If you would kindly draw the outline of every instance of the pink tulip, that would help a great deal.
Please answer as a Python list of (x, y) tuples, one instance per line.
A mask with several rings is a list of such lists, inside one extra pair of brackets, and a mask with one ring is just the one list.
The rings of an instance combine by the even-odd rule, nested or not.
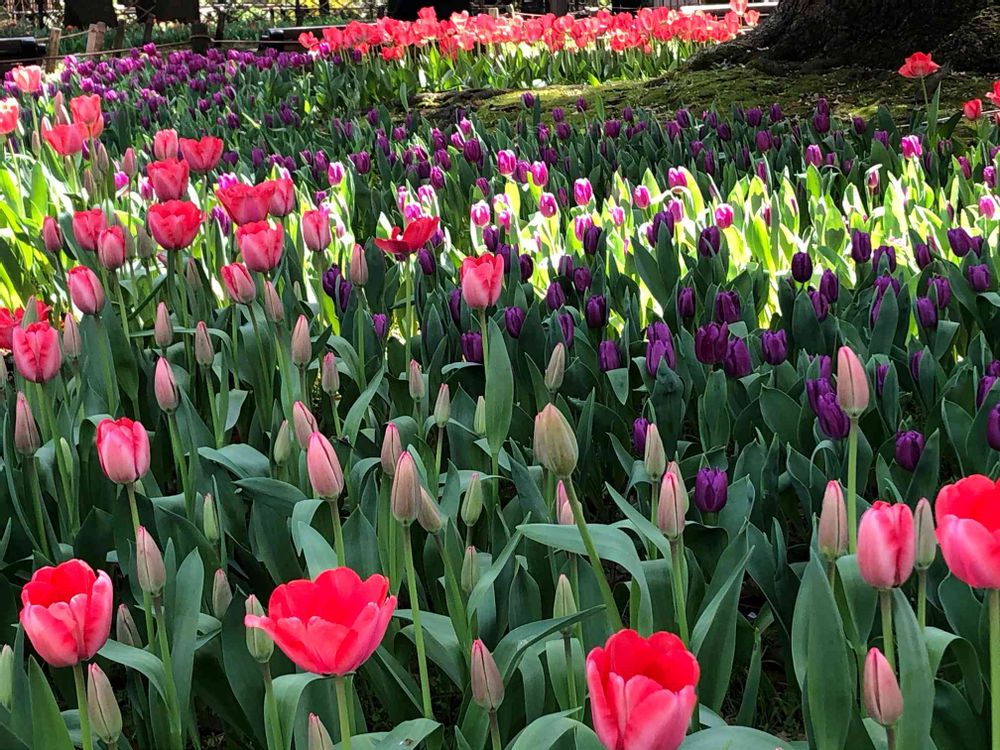
[(291, 179), (286, 177), (268, 181), (275, 188), (269, 203), (269, 214), (277, 218), (283, 217), (291, 213), (295, 206), (295, 197), (294, 184)]
[(51, 216), (45, 216), (43, 220), (42, 231), (42, 236), (44, 245), (47, 252), (54, 254), (58, 252), (63, 248), (64, 240), (62, 232), (56, 220)]
[(150, 465), (150, 449), (149, 438), (143, 425), (126, 417), (117, 420), (105, 419), (97, 425), (96, 442), (98, 455), (101, 467), (108, 479), (118, 484), (130, 484), (135, 482), (148, 472)]
[(72, 219), (72, 227), (75, 240), (85, 250), (95, 251), (97, 247), (97, 240), (100, 232), (106, 228), (107, 222), (103, 209), (98, 208), (75, 212)]
[(159, 160), (176, 159), (178, 151), (178, 135), (175, 129), (164, 129), (155, 133), (153, 137), (153, 152), (156, 159)]
[(864, 366), (851, 348), (842, 345), (838, 353), (837, 368), (837, 395), (840, 406), (849, 416), (857, 417), (867, 409), (870, 397), (867, 377)]
[(267, 221), (259, 221), (245, 224), (236, 228), (236, 240), (246, 265), (251, 271), (266, 273), (272, 270), (277, 266), (281, 259), (284, 241), (284, 230), (281, 224), (272, 225)]
[(109, 271), (114, 271), (125, 264), (127, 252), (124, 230), (121, 226), (115, 225), (102, 230), (98, 236), (97, 251), (98, 259), (102, 267)]
[(319, 432), (313, 432), (308, 439), (307, 458), (307, 468), (311, 484), (317, 496), (321, 498), (334, 499), (340, 496), (344, 486), (344, 478), (338, 457), (329, 440)]
[(76, 307), (85, 315), (96, 315), (103, 309), (105, 302), (105, 295), (102, 284), (95, 273), (87, 267), (82, 265), (71, 268), (67, 273), (67, 283), (71, 300)]
[(180, 200), (185, 197), (188, 189), (190, 168), (187, 161), (172, 158), (149, 163), (146, 168), (146, 173), (158, 201), (165, 201)]
[(486, 253), (479, 257), (468, 257), (464, 259), (460, 271), (462, 293), (467, 305), (473, 309), (484, 309), (496, 303), (499, 298), (503, 284), (504, 266), (503, 257), (490, 253)]
[(330, 225), (330, 216), (328, 208), (323, 207), (306, 211), (302, 214), (301, 223), (304, 245), (313, 252), (319, 252), (327, 248), (332, 241)]
[(868, 715), (882, 726), (891, 727), (898, 722), (903, 712), (903, 698), (895, 675), (886, 658), (878, 648), (872, 648), (867, 655), (864, 668), (864, 701)]
[(217, 166), (221, 158), (224, 145), (222, 139), (211, 136), (204, 136), (200, 140), (179, 138), (179, 150), (185, 161), (189, 164), (192, 171), (200, 173), (208, 172)]
[(157, 362), (154, 378), (154, 392), (158, 404), (163, 411), (170, 412), (175, 411), (179, 404), (179, 392), (172, 368), (168, 360), (161, 356)]
[(221, 274), (224, 285), (231, 300), (236, 303), (248, 304), (256, 298), (256, 289), (253, 279), (246, 267), (240, 263), (233, 263), (222, 267)]
[(37, 383), (47, 382), (56, 376), (61, 365), (61, 355), (58, 332), (46, 321), (38, 321), (25, 327), (17, 326), (12, 331), (12, 349), (14, 362), (17, 370), (25, 380)]
[(857, 558), (862, 578), (873, 588), (885, 590), (902, 585), (911, 575), (915, 560), (915, 536), (912, 510), (903, 503), (891, 505), (879, 500), (863, 515), (859, 526)]

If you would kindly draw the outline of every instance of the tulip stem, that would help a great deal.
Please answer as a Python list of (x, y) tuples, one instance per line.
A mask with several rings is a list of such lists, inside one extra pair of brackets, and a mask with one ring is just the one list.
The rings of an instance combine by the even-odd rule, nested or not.
[(83, 750), (93, 750), (93, 740), (90, 727), (90, 721), (88, 705), (88, 701), (82, 665), (78, 663), (73, 666), (74, 680), (78, 703), (80, 727)]
[(337, 556), (338, 564), (342, 566), (347, 566), (346, 555), (338, 498), (328, 500), (334, 533), (335, 547), (335, 551)]
[(679, 536), (676, 540), (671, 540), (671, 563), (672, 587), (675, 613), (680, 637), (685, 645), (689, 645), (689, 634), (686, 607), (687, 590), (685, 584), (685, 555), (683, 537)]
[[(653, 526), (657, 526), (658, 516), (658, 510), (659, 482), (655, 477), (651, 483), (651, 490), (650, 501), (651, 505), (650, 516), (650, 520)], [(647, 541), (647, 553), (650, 560), (656, 559), (657, 555), (657, 548), (651, 541)]]
[(499, 730), (496, 712), (494, 709), (489, 712), (489, 726), (493, 750), (502, 750), (502, 745)]
[(348, 698), (346, 686), (346, 677), (342, 676), (334, 677), (337, 697), (341, 742), (341, 750), (350, 750), (351, 744), (351, 731), (350, 722), (348, 714)]
[(411, 338), (412, 322), (413, 300), (411, 299), (413, 292), (412, 265), (408, 258), (403, 264), (405, 280), (404, 296), (405, 298), (405, 319), (403, 327), (402, 325), (405, 349), (404, 368), (404, 376), (408, 370), (409, 364), (411, 357)]
[(892, 590), (881, 590), (879, 593), (881, 610), (883, 634), (883, 649), (885, 653), (886, 659), (891, 669), (895, 672), (895, 654), (893, 630), (892, 599)]
[(114, 360), (111, 349), (110, 334), (101, 317), (95, 314), (95, 321), (101, 345), (105, 367), (107, 399), (108, 413), (114, 416), (117, 407), (117, 383), (114, 366)]
[(887, 750), (896, 750), (896, 733), (894, 727), (886, 727), (887, 746)]
[(927, 569), (920, 569), (917, 571), (918, 583), (918, 599), (917, 603), (918, 615), (918, 621), (922, 634), (926, 629), (927, 594)]
[(280, 718), (274, 694), (272, 678), (268, 662), (264, 662), (261, 667), (265, 691), (265, 709), (268, 723), (267, 740), (269, 750), (284, 750), (283, 735), (280, 724)]
[(175, 412), (171, 412), (168, 416), (168, 427), (170, 435), (172, 450), (183, 492), (186, 516), (193, 525), (195, 522), (194, 494), (191, 487), (189, 467), (185, 459), (182, 447), (180, 443), (179, 428)]
[(216, 395), (214, 387), (212, 383), (212, 371), (210, 367), (203, 368), (208, 398), (213, 430), (213, 435), (217, 449), (222, 447), (223, 441), (223, 434), (224, 425), (221, 420), (218, 410), (218, 405), (216, 401)]
[(41, 493), (34, 455), (26, 457), (25, 466), (31, 490), (33, 507), (37, 529), (39, 549), (46, 558), (54, 562), (49, 547)]
[(849, 550), (851, 554), (857, 553), (857, 538), (858, 534), (857, 523), (857, 498), (856, 494), (857, 486), (857, 449), (859, 425), (856, 417), (852, 417), (850, 421), (850, 427), (848, 439), (848, 472), (847, 505), (849, 540)]
[[(155, 632), (152, 611), (152, 604), (150, 595), (147, 591), (143, 590), (143, 608), (145, 615), (147, 638), (147, 643), (152, 646)], [(137, 540), (138, 530), (140, 525), (135, 494), (134, 483), (130, 483), (126, 485), (134, 534), (133, 540)]]
[(991, 689), (992, 741), (992, 750), (1000, 750), (1000, 589), (990, 589), (987, 595), (989, 602), (990, 659)]
[(481, 330), (481, 337), (483, 349), (483, 361), (484, 373), (488, 373), (489, 353), (489, 335), (487, 318), (485, 308), (480, 308), (479, 313), (479, 319)]
[(166, 701), (168, 711), (170, 715), (170, 731), (172, 743), (176, 749), (181, 750), (183, 746), (180, 710), (172, 666), (172, 661), (166, 629), (166, 624), (161, 600), (158, 596), (154, 601), (155, 612), (158, 625), (157, 629), (159, 638), (160, 655), (165, 675)]
[(120, 312), (122, 325), (126, 342), (130, 346), (130, 331), (128, 321), (128, 316), (124, 301), (121, 284), (116, 273), (112, 272), (111, 277), (111, 283), (114, 287)]
[(563, 637), (566, 668), (569, 708), (574, 709), (578, 707), (578, 699), (575, 672), (573, 663), (572, 642), (572, 637), (571, 632), (565, 632)]
[(272, 373), (269, 369), (264, 350), (263, 340), (260, 334), (259, 326), (252, 305), (247, 305), (252, 328), (256, 342), (261, 368), (265, 412), (262, 416), (262, 422), (267, 425), (270, 423), (273, 404), (272, 387)]
[(410, 527), (407, 523), (403, 528), (403, 534), (405, 563), (407, 567), (407, 579), (410, 603), (414, 627), (414, 638), (417, 654), (419, 675), (421, 684), (423, 711), (425, 718), (433, 719), (427, 663), (421, 621), (416, 576), (414, 567)]
[(586, 522), (581, 504), (577, 498), (571, 477), (565, 475), (563, 479), (574, 518), (603, 598), (609, 625), (612, 631), (616, 632), (624, 628), (614, 597)]
[(356, 351), (358, 358), (358, 373), (360, 380), (358, 384), (360, 391), (364, 391), (367, 386), (366, 369), (365, 341), (364, 332), (364, 322), (367, 315), (367, 307), (363, 289), (360, 289), (358, 297), (358, 304), (355, 314), (355, 323)]

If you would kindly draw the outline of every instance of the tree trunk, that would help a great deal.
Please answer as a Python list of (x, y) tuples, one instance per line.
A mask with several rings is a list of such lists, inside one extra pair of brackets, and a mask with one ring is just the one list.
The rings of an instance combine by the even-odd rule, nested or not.
[(700, 67), (722, 62), (749, 62), (758, 59), (789, 63), (804, 63), (812, 67), (855, 65), (884, 68), (898, 68), (906, 57), (916, 51), (933, 52), (936, 61), (960, 70), (987, 71), (1000, 69), (996, 53), (1000, 37), (1000, 0), (780, 0), (777, 10), (756, 29), (730, 42), (696, 55), (695, 65)]

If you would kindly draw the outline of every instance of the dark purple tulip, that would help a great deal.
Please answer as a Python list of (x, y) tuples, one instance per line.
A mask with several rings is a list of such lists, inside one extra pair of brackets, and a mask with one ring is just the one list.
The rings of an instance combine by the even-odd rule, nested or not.
[(822, 323), (828, 317), (830, 306), (826, 297), (820, 292), (810, 289), (808, 293), (818, 322)]
[(947, 278), (940, 276), (936, 276), (930, 280), (929, 296), (932, 292), (938, 309), (943, 309), (947, 308), (951, 300), (951, 289), (950, 282)]
[(560, 326), (566, 346), (571, 347), (573, 343), (575, 334), (575, 322), (572, 314), (568, 312), (558, 314), (558, 322)]
[(589, 328), (594, 329), (603, 327), (608, 322), (608, 311), (606, 299), (603, 295), (594, 295), (587, 299), (585, 305), (585, 316), (586, 322)]
[(983, 180), (987, 187), (993, 189), (996, 185), (996, 169), (992, 165), (983, 167)]
[(821, 430), (827, 437), (837, 440), (847, 437), (850, 429), (850, 419), (838, 403), (836, 394), (829, 393), (821, 396), (818, 401), (818, 418)]
[(876, 271), (881, 270), (881, 260), (885, 259), (888, 272), (892, 273), (896, 270), (897, 264), (896, 252), (894, 247), (887, 245), (882, 245), (875, 250), (873, 256), (873, 266)]
[(762, 153), (769, 151), (772, 145), (772, 139), (771, 134), (767, 131), (757, 131), (755, 138), (755, 144), (758, 151)]
[(717, 129), (717, 134), (720, 140), (727, 142), (732, 139), (732, 130), (730, 125), (726, 122), (722, 122)]
[(353, 285), (349, 283), (342, 277), (339, 282), (337, 293), (337, 300), (338, 306), (341, 312), (345, 312), (349, 305)]
[(582, 266), (575, 269), (573, 273), (573, 281), (576, 291), (581, 294), (590, 288), (592, 281), (592, 274), (589, 268)]
[(761, 336), (761, 351), (764, 361), (772, 365), (779, 365), (787, 359), (788, 355), (788, 350), (787, 333), (783, 328), (777, 331), (764, 331)]
[(505, 310), (505, 324), (508, 334), (515, 339), (519, 337), (526, 317), (526, 311), (518, 307), (507, 307)]
[(332, 299), (336, 299), (337, 287), (338, 281), (342, 275), (338, 264), (333, 264), (322, 274), (322, 286), (325, 293)]
[(632, 445), (634, 454), (644, 457), (647, 431), (649, 425), (649, 421), (643, 417), (639, 417), (634, 420), (632, 428)]
[(897, 434), (895, 445), (895, 457), (896, 463), (908, 472), (914, 471), (919, 461), (925, 446), (925, 438), (919, 431), (910, 430)]
[(806, 393), (808, 402), (812, 411), (818, 416), (820, 407), (820, 398), (828, 394), (834, 393), (833, 389), (828, 379), (822, 377), (820, 378), (806, 380)]
[(452, 290), (449, 297), (449, 308), (454, 324), (459, 325), (461, 318), (461, 303), (462, 297), (460, 287)]
[(620, 350), (617, 342), (610, 340), (604, 340), (600, 342), (598, 349), (598, 362), (600, 371), (605, 372), (612, 370), (621, 368), (622, 364)]
[(920, 367), (924, 353), (923, 349), (911, 353), (909, 360), (909, 370), (912, 378), (915, 382), (919, 381)]
[(371, 171), (371, 157), (369, 153), (365, 151), (352, 154), (349, 157), (359, 175), (364, 175)]
[(565, 294), (559, 282), (553, 280), (550, 284), (546, 292), (545, 298), (548, 308), (553, 311), (558, 309), (564, 305), (566, 300)]
[(773, 103), (770, 108), (769, 113), (769, 117), (772, 124), (780, 122), (784, 119), (784, 114), (779, 103)]
[(740, 338), (734, 338), (729, 341), (726, 353), (723, 360), (723, 367), (727, 376), (733, 378), (740, 378), (750, 374), (752, 370), (752, 365), (749, 350), (744, 340)]
[(733, 324), (740, 319), (741, 311), (741, 305), (738, 293), (734, 291), (721, 291), (716, 294), (714, 310), (716, 322)]
[(963, 257), (969, 253), (973, 248), (972, 238), (964, 228), (958, 227), (947, 230), (947, 235), (950, 247), (956, 256)]
[(490, 187), (488, 180), (484, 177), (480, 177), (475, 180), (476, 186), (483, 198), (489, 198), (491, 192)]
[(896, 278), (887, 274), (883, 274), (875, 279), (874, 284), (876, 291), (876, 297), (881, 298), (889, 288), (893, 289), (894, 294), (898, 296), (901, 290), (901, 286), (900, 281)]
[(521, 280), (523, 282), (527, 282), (531, 277), (533, 273), (534, 267), (533, 261), (529, 255), (525, 254), (520, 254), (518, 258)]
[(865, 133), (867, 129), (867, 123), (864, 118), (859, 116), (852, 117), (852, 123), (854, 130), (857, 135), (861, 135)]
[(930, 247), (924, 243), (917, 243), (914, 250), (915, 258), (918, 268), (922, 270), (929, 266), (933, 259)]
[(700, 468), (696, 476), (694, 501), (698, 509), (703, 513), (717, 513), (726, 505), (728, 497), (728, 478), (725, 470), (709, 467)]
[(483, 363), (483, 345), (481, 333), (476, 331), (462, 333), (460, 338), (463, 355), (467, 362), (478, 363)]
[(563, 121), (565, 117), (565, 113), (562, 107), (554, 107), (552, 111), (552, 115), (553, 121), (558, 123)]
[(938, 314), (936, 305), (929, 297), (918, 297), (916, 301), (916, 311), (918, 321), (921, 327), (927, 330), (932, 330), (937, 327), (938, 319)]
[(426, 248), (422, 248), (417, 255), (418, 264), (420, 267), (422, 272), (425, 276), (429, 276), (433, 275), (436, 267), (434, 259), (430, 252)]
[(872, 256), (871, 238), (869, 234), (858, 230), (853, 230), (851, 234), (851, 255), (854, 261), (858, 264), (868, 262)]
[(759, 126), (763, 119), (763, 111), (758, 107), (753, 107), (745, 111), (746, 123), (755, 128)]
[(990, 287), (991, 283), (991, 275), (989, 266), (986, 264), (980, 264), (967, 266), (966, 273), (970, 288), (974, 291), (978, 293), (986, 292)]
[(876, 366), (875, 377), (876, 393), (878, 397), (881, 397), (884, 389), (885, 380), (889, 370), (889, 365), (884, 363)]
[(565, 255), (560, 258), (558, 265), (558, 274), (562, 277), (568, 279), (572, 279), (574, 268), (573, 258), (569, 255)]
[(986, 366), (985, 370), (985, 374), (994, 376), (1000, 378), (1000, 360), (993, 360)]
[(388, 318), (386, 314), (376, 313), (372, 315), (373, 327), (377, 337), (381, 340), (385, 339), (388, 332)]
[(721, 249), (721, 231), (718, 227), (713, 225), (705, 228), (701, 231), (698, 242), (698, 250), (701, 255), (705, 257), (710, 257), (718, 254)]
[(582, 240), (583, 248), (586, 254), (591, 255), (596, 254), (600, 240), (602, 232), (601, 228), (595, 225), (590, 225), (584, 232)]
[(487, 225), (482, 229), (483, 242), (487, 250), (492, 253), (496, 253), (500, 239), (500, 232), (496, 227)]
[(703, 364), (712, 365), (717, 364), (723, 360), (728, 344), (729, 332), (727, 323), (718, 324), (713, 322), (702, 326), (697, 329), (695, 336), (695, 351), (697, 359)]
[(535, 95), (531, 92), (524, 92), (522, 95), (522, 102), (526, 108), (530, 109), (534, 108), (536, 101)]
[(694, 317), (696, 311), (695, 292), (692, 287), (683, 287), (678, 290), (677, 301), (677, 311), (679, 316), (684, 319), (688, 320)]
[(801, 251), (795, 253), (792, 258), (791, 265), (791, 271), (793, 279), (800, 283), (806, 283), (811, 279), (813, 272), (813, 263), (810, 255), (806, 252)]
[(839, 297), (839, 291), (840, 287), (838, 275), (830, 269), (825, 269), (820, 280), (819, 291), (822, 296), (830, 303), (836, 302)]
[(652, 246), (657, 244), (661, 226), (665, 227), (668, 238), (673, 238), (675, 220), (673, 216), (669, 211), (661, 210), (654, 215), (650, 225), (647, 230), (647, 238)]
[(828, 113), (817, 112), (812, 119), (813, 127), (816, 132), (820, 134), (825, 134), (830, 131), (831, 121)]
[(655, 376), (661, 361), (667, 361), (668, 367), (670, 364), (668, 356), (672, 350), (667, 342), (660, 340), (647, 343), (645, 363), (649, 374)]
[(478, 139), (474, 138), (464, 142), (462, 147), (463, 155), (466, 161), (471, 165), (482, 166), (483, 154), (482, 145)]
[(987, 423), (987, 442), (994, 451), (1000, 451), (1000, 402), (990, 412)]

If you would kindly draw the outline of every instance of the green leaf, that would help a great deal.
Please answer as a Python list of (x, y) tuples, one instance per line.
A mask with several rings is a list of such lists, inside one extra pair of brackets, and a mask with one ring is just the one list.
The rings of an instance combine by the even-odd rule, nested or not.
[(437, 730), (441, 725), (436, 721), (421, 718), (408, 721), (399, 724), (381, 738), (374, 746), (376, 750), (411, 750)]
[(934, 704), (934, 680), (930, 668), (929, 658), (924, 639), (912, 609), (904, 594), (897, 589), (894, 593), (893, 609), (897, 641), (900, 683), (905, 709), (897, 727), (898, 747), (916, 750), (924, 750), (931, 747), (930, 733)]
[(162, 698), (166, 701), (165, 678), (165, 673), (162, 661), (158, 657), (147, 651), (110, 639), (99, 651), (99, 655), (114, 662), (137, 671), (147, 678)]
[(384, 369), (380, 369), (371, 380), (365, 389), (351, 406), (344, 420), (344, 434), (351, 445), (355, 443), (365, 413), (368, 409), (384, 378)]
[(41, 668), (35, 659), (31, 658), (29, 662), (29, 676), (31, 700), (31, 710), (34, 744), (34, 748), (49, 750), (75, 750), (67, 726), (60, 713), (57, 703)]
[[(324, 677), (323, 676), (309, 673), (297, 673), (277, 677), (273, 682), (273, 687), (282, 734), (286, 750), (290, 750), (294, 732), (295, 721), (301, 696), (306, 687), (311, 683)], [(265, 722), (267, 718), (265, 713)]]
[(489, 361), (486, 376), (486, 396), (487, 438), (491, 454), (498, 455), (503, 444), (506, 439), (511, 422), (514, 396), (513, 372), (506, 347), (505, 339), (495, 321), (491, 319), (488, 326), (489, 344)]
[(183, 707), (188, 705), (191, 690), (196, 640), (204, 582), (204, 567), (197, 550), (192, 550), (185, 559), (178, 570), (173, 585), (172, 605), (170, 609), (171, 619), (171, 658), (179, 705)]
[[(561, 713), (544, 715), (530, 723), (509, 746), (508, 750), (547, 750), (552, 747), (569, 732), (576, 734), (587, 735), (596, 740), (596, 736), (591, 729), (577, 720), (569, 718), (570, 714), (576, 713), (576, 709)], [(570, 746), (580, 748), (580, 737)]]
[(728, 727), (707, 728), (688, 737), (681, 746), (680, 750), (794, 750), (793, 746), (773, 736), (757, 730), (744, 727)]

